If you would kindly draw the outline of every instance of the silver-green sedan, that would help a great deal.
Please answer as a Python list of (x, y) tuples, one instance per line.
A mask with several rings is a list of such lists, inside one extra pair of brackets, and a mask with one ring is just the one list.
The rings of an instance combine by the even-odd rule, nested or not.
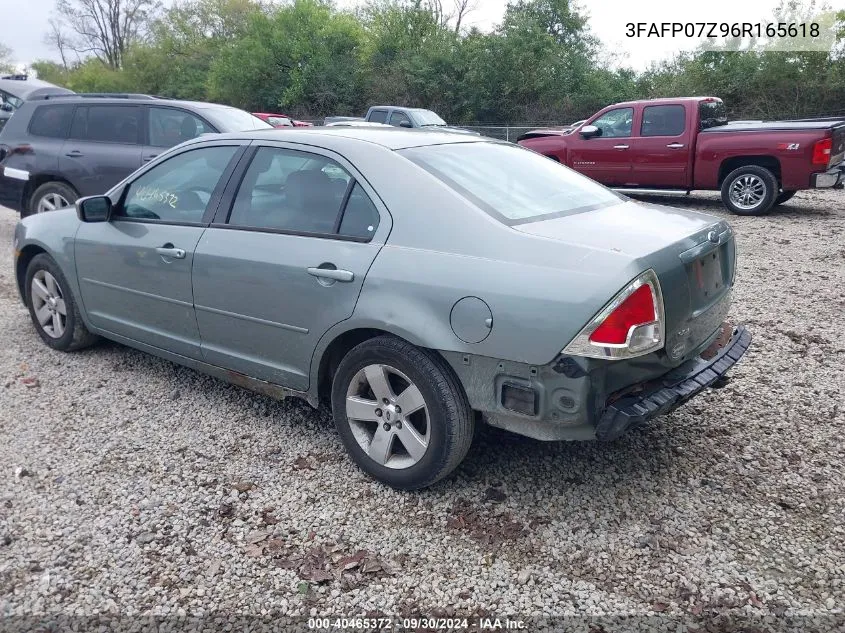
[(300, 396), (316, 407), (330, 401), (339, 434), (353, 459), (373, 477), (403, 490), (428, 486), (451, 472), (464, 459), (479, 421), (543, 440), (615, 439), (626, 430), (674, 408), (723, 377), (749, 346), (749, 332), (724, 324), (735, 272), (735, 243), (730, 226), (715, 217), (632, 201), (527, 149), (478, 137), (399, 129), (315, 128), (204, 136), (171, 149), (105, 194), (77, 201), (76, 208), (28, 217), (16, 226), (16, 279), (38, 335), (53, 349), (73, 351), (105, 337), (272, 396)]

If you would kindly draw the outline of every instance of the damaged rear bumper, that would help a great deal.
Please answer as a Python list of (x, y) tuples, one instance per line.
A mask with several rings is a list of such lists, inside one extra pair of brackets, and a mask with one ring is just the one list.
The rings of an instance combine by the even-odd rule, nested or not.
[(751, 343), (751, 334), (743, 325), (732, 329), (727, 329), (708, 350), (660, 378), (640, 386), (636, 393), (615, 394), (609, 399), (610, 403), (601, 415), (595, 425), (595, 436), (601, 440), (613, 440), (632, 428), (656, 417), (670, 412), (723, 377), (742, 357)]

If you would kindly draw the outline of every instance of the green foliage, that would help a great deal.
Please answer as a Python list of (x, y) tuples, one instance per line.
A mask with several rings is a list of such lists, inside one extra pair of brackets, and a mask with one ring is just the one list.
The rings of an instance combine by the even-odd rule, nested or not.
[(149, 35), (126, 50), (120, 71), (90, 59), (68, 69), (48, 61), (33, 64), (41, 77), (77, 90), (138, 92), (227, 103), (253, 111), (282, 111), (301, 118), (362, 114), (370, 104), (389, 103), (432, 108), (449, 121), (460, 123), (561, 123), (583, 118), (610, 103), (633, 98), (711, 94), (723, 98), (735, 118), (769, 118), (810, 116), (841, 111), (845, 84), (845, 11), (837, 14), (838, 41), (833, 53), (759, 51), (686, 53), (639, 74), (619, 66), (591, 33), (584, 13), (573, 0), (513, 0), (507, 7), (502, 23), (490, 34), (471, 29), (458, 33), (426, 0), (375, 0), (354, 12), (340, 10), (329, 0), (295, 0), (282, 4), (251, 0), (181, 0), (144, 29)]
[(0, 42), (0, 73), (6, 73), (11, 72), (14, 70), (11, 57), (12, 55), (12, 49)]

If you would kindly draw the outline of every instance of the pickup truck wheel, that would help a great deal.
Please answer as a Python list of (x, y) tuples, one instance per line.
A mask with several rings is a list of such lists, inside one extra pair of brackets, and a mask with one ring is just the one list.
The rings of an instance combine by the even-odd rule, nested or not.
[(723, 182), (721, 189), (721, 195), (723, 203), (729, 210), (738, 215), (761, 215), (766, 213), (773, 207), (778, 191), (778, 183), (773, 173), (766, 168), (754, 165), (747, 165), (730, 172)]
[(392, 336), (382, 336), (360, 343), (343, 358), (334, 376), (332, 388), (332, 406), (335, 425), (348, 452), (360, 468), (376, 479), (394, 488), (412, 490), (429, 486), (452, 472), (465, 457), (473, 439), (474, 417), (461, 384), (447, 363), (434, 353)]
[(38, 334), (49, 347), (61, 351), (71, 351), (90, 346), (99, 338), (95, 335), (91, 334), (85, 326), (67, 280), (53, 258), (43, 252), (33, 258), (27, 268), (25, 278), (26, 303), (34, 326)]
[(775, 200), (774, 205), (779, 205), (784, 203), (791, 199), (798, 191), (783, 191), (778, 194)]

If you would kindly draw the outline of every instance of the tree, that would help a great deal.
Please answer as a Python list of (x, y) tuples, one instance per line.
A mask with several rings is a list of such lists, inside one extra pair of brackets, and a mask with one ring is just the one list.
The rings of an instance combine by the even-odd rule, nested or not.
[(131, 45), (139, 41), (146, 32), (149, 23), (159, 8), (158, 0), (57, 0), (56, 10), (62, 22), (71, 32), (70, 37), (60, 39), (70, 49), (82, 55), (92, 54), (101, 62), (111, 69), (121, 69), (127, 51)]
[(11, 56), (13, 52), (12, 49), (0, 42), (0, 72), (8, 73), (9, 72), (14, 72), (14, 67)]

